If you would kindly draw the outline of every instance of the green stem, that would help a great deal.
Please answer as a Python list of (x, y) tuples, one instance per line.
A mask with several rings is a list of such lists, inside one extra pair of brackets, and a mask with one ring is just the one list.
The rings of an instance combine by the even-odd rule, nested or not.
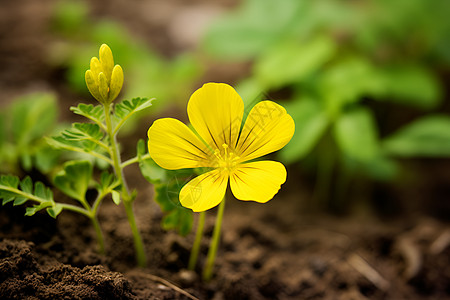
[(136, 253), (136, 257), (138, 266), (143, 267), (145, 267), (147, 262), (144, 246), (140, 233), (137, 227), (134, 215), (131, 201), (123, 201), (123, 202), (128, 219), (133, 235), (134, 244)]
[(205, 220), (205, 216), (206, 216), (205, 212), (200, 212), (197, 227), (196, 235), (194, 243), (191, 252), (188, 265), (188, 269), (190, 270), (194, 270), (197, 263), (201, 242)]
[(225, 204), (225, 196), (219, 206), (212, 238), (210, 245), (209, 251), (208, 252), (206, 264), (203, 271), (203, 280), (208, 281), (211, 279), (213, 273), (213, 269), (218, 248), (220, 238), (222, 221), (223, 217), (224, 210)]
[(141, 267), (146, 267), (146, 257), (144, 247), (140, 233), (137, 228), (132, 206), (133, 198), (130, 193), (127, 186), (123, 173), (123, 169), (121, 165), (120, 157), (115, 133), (113, 132), (111, 119), (110, 116), (110, 105), (104, 105), (105, 117), (105, 121), (107, 129), (107, 133), (110, 139), (111, 146), (111, 150), (113, 166), (115, 173), (122, 187), (121, 190), (121, 194), (129, 223), (132, 231), (134, 243), (136, 254), (137, 264)]
[(97, 215), (93, 215), (91, 218), (97, 237), (97, 239), (99, 247), (99, 253), (103, 255), (105, 254), (105, 244), (103, 234), (100, 225), (96, 216)]
[(130, 159), (126, 161), (121, 164), (121, 167), (124, 168), (134, 163), (140, 162), (139, 161), (140, 159), (143, 160), (149, 159), (150, 157), (150, 155), (148, 154), (144, 154), (146, 155), (142, 155), (139, 159), (139, 157), (135, 157)]

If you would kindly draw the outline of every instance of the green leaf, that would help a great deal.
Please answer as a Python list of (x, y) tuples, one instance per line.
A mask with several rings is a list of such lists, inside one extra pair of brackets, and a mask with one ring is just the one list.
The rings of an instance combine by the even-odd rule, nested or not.
[(358, 161), (369, 161), (374, 159), (379, 154), (378, 133), (374, 118), (370, 110), (363, 108), (357, 108), (344, 113), (339, 117), (334, 126), (334, 136), (339, 147), (344, 154)]
[(64, 170), (55, 176), (54, 181), (55, 186), (59, 188), (62, 192), (71, 197), (81, 202), (85, 202), (85, 195), (88, 189), (90, 181), (92, 177), (93, 168), (90, 162), (86, 161), (68, 161), (64, 166)]
[[(40, 182), (35, 182), (34, 192), (32, 187), (34, 185), (29, 177), (27, 177), (21, 181), (20, 181), (18, 177), (9, 175), (2, 175), (0, 178), (0, 199), (3, 199), (2, 206), (12, 201), (14, 206), (23, 204), (30, 200), (38, 202), (42, 207), (54, 205), (53, 194), (50, 188), (46, 187)], [(32, 214), (32, 210), (29, 210), (28, 214)]]
[(137, 145), (136, 154), (137, 152), (137, 157), (139, 157), (146, 154), (147, 153), (147, 149), (145, 141), (143, 139), (139, 139)]
[(139, 164), (140, 170), (145, 179), (151, 183), (156, 184), (154, 183), (164, 182), (167, 178), (167, 171), (156, 164), (151, 158), (146, 158), (148, 159), (141, 159), (139, 160)]
[(24, 147), (34, 140), (42, 138), (43, 135), (51, 131), (55, 125), (57, 117), (57, 103), (56, 98), (53, 94), (47, 93), (37, 93), (28, 95), (13, 102), (11, 109), (11, 126), (14, 142), (20, 146)]
[(16, 197), (13, 203), (14, 207), (15, 206), (21, 205), (28, 201), (28, 198), (19, 196), (17, 197)]
[(105, 116), (104, 115), (104, 109), (103, 105), (97, 105), (95, 106), (91, 104), (80, 104), (76, 107), (71, 107), (70, 110), (77, 114), (81, 115), (93, 121), (98, 124), (102, 124), (104, 120)]
[(192, 175), (192, 170), (183, 170), (179, 171), (169, 172), (170, 176), (166, 181), (155, 184), (155, 200), (160, 206), (164, 214), (161, 226), (167, 230), (172, 229), (178, 231), (179, 234), (184, 235), (188, 234), (191, 231), (193, 218), (192, 215), (192, 211), (182, 206), (179, 201), (179, 193), (184, 184), (190, 179), (189, 175)]
[(117, 132), (119, 128), (123, 125), (125, 121), (135, 113), (139, 111), (143, 110), (151, 106), (154, 99), (140, 98), (133, 98), (131, 101), (127, 100), (123, 100), (123, 101), (115, 105), (115, 112), (114, 116), (117, 125), (113, 132)]
[(450, 157), (450, 117), (445, 115), (433, 115), (431, 116), (424, 117), (409, 124), (399, 130), (390, 136), (383, 140), (382, 147), (386, 154), (395, 156), (406, 157), (413, 157), (417, 156), (426, 157)]
[(49, 201), (50, 202), (44, 202), (38, 205), (35, 205), (31, 207), (27, 207), (26, 210), (25, 216), (32, 216), (39, 211), (43, 209), (53, 205), (53, 203)]
[(115, 204), (118, 205), (121, 203), (121, 197), (119, 192), (113, 190), (111, 193), (112, 195), (112, 199)]
[(295, 82), (299, 82), (315, 72), (319, 71), (322, 66), (331, 59), (335, 52), (335, 46), (333, 41), (328, 37), (318, 37), (306, 42), (301, 42), (294, 40), (290, 40), (276, 45), (258, 59), (254, 67), (254, 71), (255, 75), (259, 81), (264, 83), (265, 86), (277, 88)]
[(423, 109), (431, 109), (437, 107), (440, 103), (442, 99), (442, 88), (437, 77), (429, 70), (418, 65), (399, 65), (395, 66), (390, 66), (379, 71), (379, 80), (381, 80), (384, 88), (380, 93), (384, 98), (411, 106)]
[(53, 205), (55, 206), (49, 207), (47, 208), (47, 212), (51, 217), (56, 219), (56, 218), (61, 212), (63, 208), (61, 205), (57, 204)]
[(303, 14), (305, 1), (291, 0), (282, 0), (278, 1), (268, 0), (248, 0), (242, 2), (242, 5), (235, 11), (225, 15), (212, 24), (209, 28), (204, 41), (204, 46), (208, 52), (220, 58), (249, 59), (253, 58), (264, 50), (276, 43), (280, 39), (287, 35), (291, 35), (295, 28), (294, 24)]
[(67, 140), (74, 140), (78, 141), (89, 140), (93, 139), (94, 140), (101, 141), (105, 133), (100, 129), (99, 125), (90, 123), (73, 123), (72, 128), (64, 131), (60, 134)]
[(118, 186), (120, 183), (118, 179), (116, 178), (114, 174), (111, 174), (105, 171), (106, 172), (102, 172), (100, 179), (100, 183), (96, 186), (100, 193), (101, 192), (108, 193)]
[(48, 138), (47, 141), (48, 144), (58, 149), (63, 149), (88, 153), (93, 152), (97, 152), (98, 145), (94, 142), (89, 140), (81, 140), (67, 139), (66, 137), (62, 136), (53, 136), (55, 137)]
[(27, 176), (20, 182), (20, 186), (21, 190), (25, 192), (25, 193), (32, 194), (33, 192), (33, 184), (31, 178), (28, 176)]
[(192, 212), (187, 209), (177, 209), (171, 211), (165, 215), (162, 221), (162, 228), (165, 230), (176, 230), (181, 236), (185, 236), (191, 232), (192, 228), (193, 220), (193, 216)]
[(300, 159), (309, 154), (327, 129), (329, 122), (320, 104), (315, 100), (304, 98), (306, 99), (299, 99), (285, 106), (289, 114), (293, 117), (296, 127), (294, 135), (291, 140), (279, 153), (282, 160), (287, 163), (291, 163)]
[(326, 69), (318, 82), (318, 88), (323, 97), (326, 101), (327, 109), (328, 113), (332, 116), (337, 116), (346, 104), (353, 103), (360, 101), (363, 97), (375, 94), (382, 88), (382, 84), (375, 75), (374, 66), (367, 59), (358, 57), (352, 57), (342, 60)]

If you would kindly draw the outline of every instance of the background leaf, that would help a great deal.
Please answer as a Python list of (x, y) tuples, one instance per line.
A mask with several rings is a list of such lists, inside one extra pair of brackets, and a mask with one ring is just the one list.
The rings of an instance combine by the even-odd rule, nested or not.
[(280, 151), (280, 156), (283, 161), (287, 163), (291, 163), (304, 157), (311, 151), (325, 132), (328, 126), (328, 120), (318, 102), (311, 99), (307, 99), (306, 98), (285, 105), (287, 112), (293, 117), (295, 124), (295, 132), (293, 137), (289, 143)]
[(445, 115), (433, 115), (424, 117), (409, 124), (399, 130), (395, 133), (383, 140), (382, 147), (385, 153), (395, 156), (406, 157), (422, 156), (423, 157), (450, 157), (450, 117)]
[(337, 143), (342, 152), (355, 160), (364, 161), (369, 161), (375, 158), (379, 154), (378, 134), (376, 124), (373, 116), (370, 110), (363, 108), (357, 108), (344, 113), (341, 115), (334, 125), (334, 130), (333, 132)]

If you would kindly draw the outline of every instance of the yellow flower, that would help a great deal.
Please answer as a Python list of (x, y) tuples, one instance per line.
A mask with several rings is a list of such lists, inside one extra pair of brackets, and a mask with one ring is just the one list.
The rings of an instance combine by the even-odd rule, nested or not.
[(228, 182), (235, 197), (240, 200), (249, 200), (264, 203), (272, 199), (286, 179), (287, 173), (283, 164), (273, 161), (251, 161), (257, 158), (280, 149), (288, 143), (293, 135), (295, 127), (293, 120), (283, 107), (271, 101), (262, 101), (256, 104), (250, 112), (241, 130), (241, 126), (244, 112), (244, 105), (242, 99), (231, 86), (221, 83), (208, 83), (193, 93), (189, 101), (187, 109), (189, 119), (196, 133), (178, 120), (171, 118), (157, 119), (148, 130), (149, 140), (148, 144), (150, 156), (162, 168), (173, 170), (187, 168), (207, 167), (211, 170), (193, 179), (184, 186), (180, 192), (179, 198), (182, 205), (196, 212), (208, 210), (221, 202), (225, 194)]
[(123, 71), (120, 65), (114, 65), (113, 55), (111, 49), (106, 44), (102, 44), (99, 50), (99, 59), (96, 57), (92, 57), (90, 64), (90, 69), (85, 72), (85, 80), (88, 88), (93, 97), (103, 104), (110, 104), (118, 95), (123, 85), (124, 78)]

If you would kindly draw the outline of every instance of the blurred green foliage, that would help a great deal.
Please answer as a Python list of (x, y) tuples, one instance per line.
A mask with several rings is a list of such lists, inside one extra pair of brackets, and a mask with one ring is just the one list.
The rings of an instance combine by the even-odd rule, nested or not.
[(56, 165), (61, 152), (54, 149), (46, 143), (44, 136), (54, 134), (58, 128), (57, 123), (58, 114), (56, 96), (50, 93), (36, 93), (29, 94), (13, 100), (9, 106), (3, 109), (0, 114), (0, 173), (13, 173), (18, 174), (21, 170), (29, 172), (34, 168), (43, 173), (49, 173)]
[[(380, 180), (393, 180), (399, 173), (398, 157), (449, 157), (450, 129), (450, 116), (430, 114), (441, 107), (444, 89), (440, 74), (448, 71), (450, 63), (450, 22), (446, 16), (450, 10), (450, 2), (445, 0), (428, 1), (424, 0), (374, 0), (352, 1), (330, 0), (315, 1), (297, 0), (244, 0), (236, 10), (224, 15), (213, 24), (203, 40), (203, 48), (215, 58), (230, 61), (248, 61), (252, 63), (250, 76), (239, 83), (237, 89), (248, 106), (250, 102), (268, 95), (276, 95), (279, 100), (287, 100), (284, 104), (296, 122), (296, 132), (290, 143), (280, 152), (281, 159), (288, 163), (309, 160), (315, 161), (317, 172), (317, 190), (329, 189), (362, 174)], [(385, 112), (403, 106), (419, 117), (410, 124), (402, 123), (401, 118), (394, 118), (393, 126), (384, 125), (385, 119), (377, 113), (375, 107), (382, 107)], [(390, 115), (401, 115), (403, 111), (397, 110)]]
[(169, 59), (162, 56), (150, 48), (142, 41), (135, 37), (123, 26), (117, 22), (105, 18), (92, 20), (89, 16), (88, 4), (84, 1), (64, 0), (56, 4), (53, 15), (53, 26), (56, 33), (60, 34), (63, 39), (60, 43), (55, 44), (50, 58), (55, 65), (66, 69), (67, 80), (75, 91), (89, 95), (82, 75), (89, 67), (89, 60), (96, 51), (101, 43), (107, 43), (113, 51), (118, 63), (123, 67), (124, 71), (126, 84), (122, 96), (130, 99), (137, 96), (150, 96), (159, 100), (154, 103), (153, 112), (179, 100), (183, 100), (193, 84), (199, 77), (203, 71), (195, 56), (188, 53), (179, 55)]

